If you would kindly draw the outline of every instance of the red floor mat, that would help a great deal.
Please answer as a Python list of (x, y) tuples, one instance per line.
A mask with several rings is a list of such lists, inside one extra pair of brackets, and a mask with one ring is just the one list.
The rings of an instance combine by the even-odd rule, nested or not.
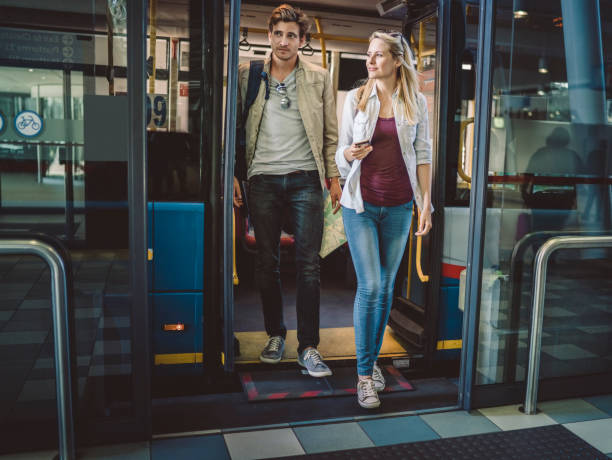
[[(356, 393), (356, 377), (355, 368), (345, 368), (332, 369), (334, 375), (323, 378), (312, 378), (301, 369), (281, 370), (271, 370), (240, 373), (240, 378), (249, 402), (307, 398), (331, 396), (352, 395)], [(390, 365), (382, 367), (386, 382), (384, 393), (403, 391), (411, 391), (415, 389), (397, 369)]]

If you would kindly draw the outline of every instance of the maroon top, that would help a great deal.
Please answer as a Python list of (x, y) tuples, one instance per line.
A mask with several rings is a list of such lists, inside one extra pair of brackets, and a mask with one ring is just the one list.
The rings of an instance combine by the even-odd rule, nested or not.
[(394, 118), (378, 118), (371, 142), (373, 149), (361, 164), (360, 184), (363, 200), (375, 206), (397, 206), (409, 202), (413, 197), (410, 181), (402, 154)]

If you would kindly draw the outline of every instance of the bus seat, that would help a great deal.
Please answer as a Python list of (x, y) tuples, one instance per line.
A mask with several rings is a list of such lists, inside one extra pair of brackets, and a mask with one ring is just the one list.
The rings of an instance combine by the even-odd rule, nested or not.
[[(239, 238), (244, 249), (250, 252), (256, 252), (256, 241), (254, 229), (251, 219), (247, 212), (244, 212), (244, 207), (240, 208), (235, 208), (237, 227), (236, 231)], [(295, 242), (294, 236), (283, 229), (281, 231), (280, 248), (288, 248), (293, 246)]]

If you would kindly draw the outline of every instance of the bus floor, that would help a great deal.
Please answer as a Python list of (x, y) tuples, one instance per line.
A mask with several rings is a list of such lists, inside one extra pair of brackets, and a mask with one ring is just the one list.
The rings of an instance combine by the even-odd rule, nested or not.
[[(340, 249), (321, 262), (320, 328), (320, 342), (318, 348), (325, 360), (342, 360), (355, 358), (355, 346), (353, 320), (353, 307), (355, 292), (355, 286), (350, 273), (346, 276), (347, 264), (346, 255)], [(259, 362), (259, 355), (268, 337), (265, 331), (262, 307), (259, 293), (253, 281), (248, 276), (240, 277), (240, 282), (235, 291), (234, 298), (234, 333), (240, 344), (240, 353), (236, 358), (236, 363), (252, 364)], [(291, 264), (281, 265), (281, 279), (283, 294), (283, 315), (287, 330), (286, 343), (283, 362), (295, 362), (297, 354), (296, 286), (295, 271)], [(381, 357), (395, 357), (406, 356), (406, 345), (387, 327), (381, 352)]]
[(381, 407), (373, 410), (365, 410), (358, 405), (355, 395), (268, 401), (249, 402), (242, 392), (238, 392), (156, 399), (152, 403), (153, 434), (196, 432), (212, 430), (273, 425), (280, 426), (315, 420), (342, 419), (353, 421), (355, 417), (407, 412), (456, 406), (458, 391), (456, 379), (434, 378), (426, 379), (409, 379), (416, 390), (381, 394)]
[[(449, 407), (457, 405), (457, 379), (440, 377), (425, 378), (422, 371), (401, 370), (415, 390), (381, 394), (382, 406), (374, 411), (366, 411), (359, 406), (354, 394), (307, 398), (249, 402), (238, 381), (238, 373), (246, 369), (266, 373), (266, 379), (282, 379), (287, 372), (301, 372), (296, 362), (297, 352), (295, 299), (295, 271), (286, 264), (281, 272), (285, 320), (288, 330), (284, 360), (277, 365), (261, 364), (258, 357), (266, 340), (262, 310), (259, 294), (252, 281), (243, 275), (234, 295), (234, 331), (240, 342), (240, 355), (236, 357), (236, 373), (226, 382), (216, 382), (216, 387), (226, 390), (176, 395), (158, 393), (152, 404), (154, 434), (193, 432), (268, 425), (279, 425), (323, 419), (353, 418), (363, 416)], [(331, 259), (323, 262), (321, 267), (320, 350), (333, 371), (349, 374), (355, 370), (355, 351), (353, 321), (352, 316), (355, 287), (338, 269), (345, 262)], [(410, 347), (402, 342), (387, 328), (380, 361), (382, 365), (390, 365), (393, 357), (410, 355)]]

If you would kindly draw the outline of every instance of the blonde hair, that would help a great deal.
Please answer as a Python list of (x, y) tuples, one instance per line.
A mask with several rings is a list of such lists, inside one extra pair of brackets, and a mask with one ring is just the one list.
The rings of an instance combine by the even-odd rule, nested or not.
[[(412, 124), (416, 124), (418, 120), (418, 100), (419, 86), (418, 75), (415, 67), (412, 53), (407, 42), (400, 32), (391, 32), (376, 31), (369, 37), (369, 42), (377, 38), (381, 40), (388, 45), (390, 53), (395, 59), (399, 60), (401, 64), (398, 68), (398, 97), (403, 103), (406, 119)], [(356, 95), (357, 108), (364, 113), (367, 102), (375, 83), (375, 79), (368, 79), (366, 83), (357, 90)]]

